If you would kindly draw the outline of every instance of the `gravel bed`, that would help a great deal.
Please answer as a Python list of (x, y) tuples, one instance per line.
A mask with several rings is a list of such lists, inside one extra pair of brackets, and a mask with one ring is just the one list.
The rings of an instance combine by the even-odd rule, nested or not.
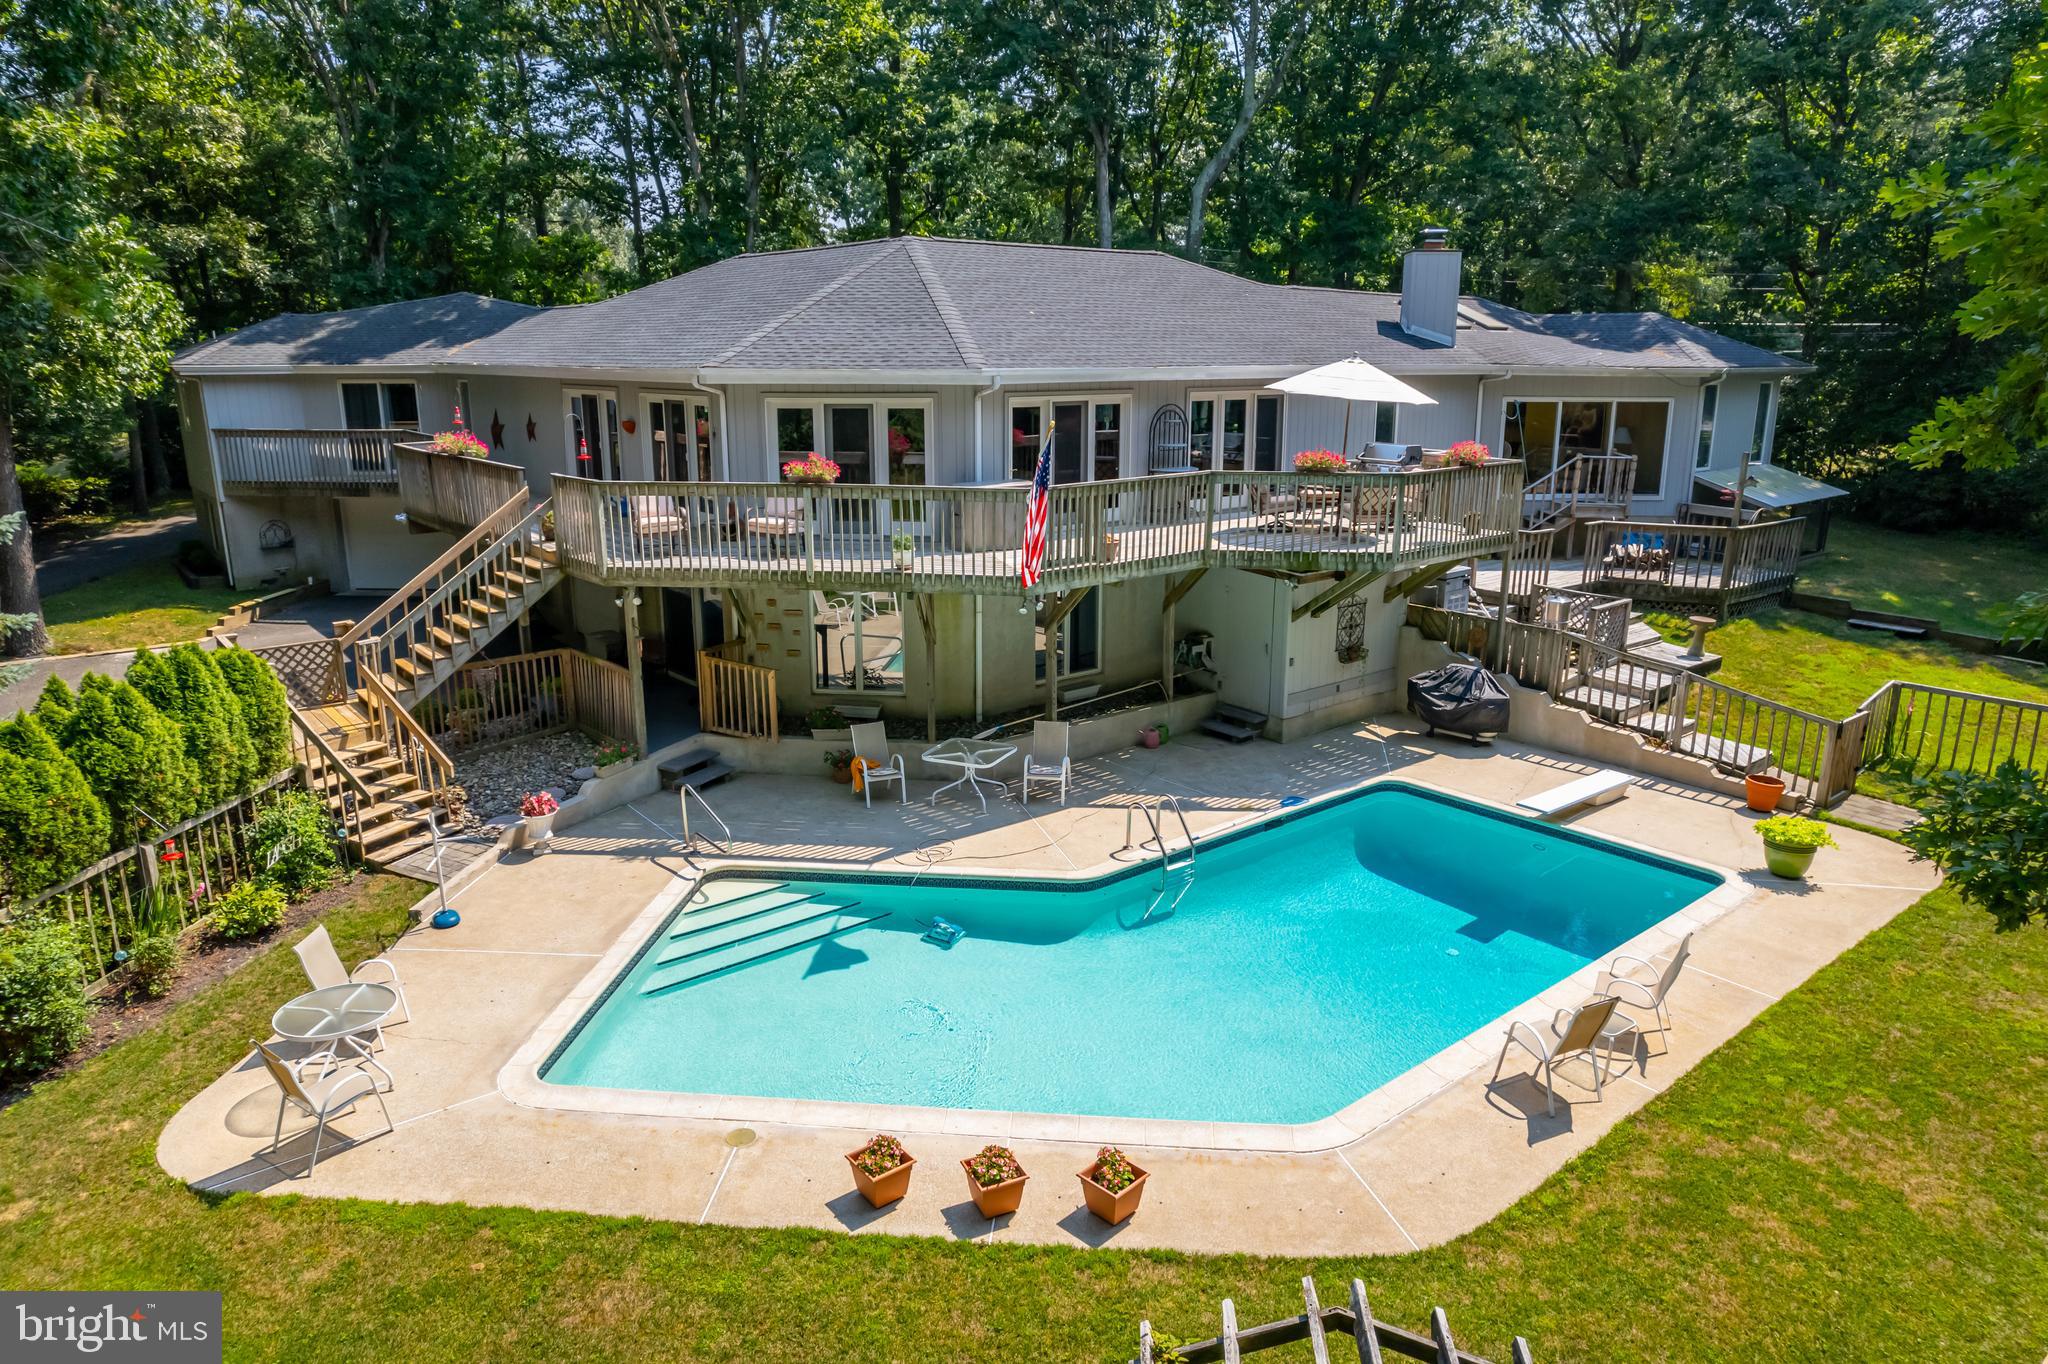
[(461, 823), (465, 829), (478, 827), (495, 816), (517, 813), (521, 797), (528, 792), (552, 790), (560, 800), (575, 795), (589, 774), (597, 746), (588, 736), (574, 730), (521, 739), (484, 751), (459, 755), (456, 759), (456, 778), (468, 795)]

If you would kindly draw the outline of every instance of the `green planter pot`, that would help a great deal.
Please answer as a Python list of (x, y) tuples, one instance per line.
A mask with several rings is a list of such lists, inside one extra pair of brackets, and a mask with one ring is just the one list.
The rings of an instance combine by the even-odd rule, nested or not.
[(1797, 849), (1778, 846), (1767, 841), (1765, 845), (1767, 867), (1774, 876), (1790, 879), (1803, 879), (1807, 874), (1818, 848)]

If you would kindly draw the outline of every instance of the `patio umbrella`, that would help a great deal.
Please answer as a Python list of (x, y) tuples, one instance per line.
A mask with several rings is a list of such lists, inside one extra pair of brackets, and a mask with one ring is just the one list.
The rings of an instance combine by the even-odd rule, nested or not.
[(1356, 356), (1315, 368), (1268, 385), (1280, 391), (1304, 395), (1336, 398), (1345, 401), (1343, 452), (1348, 458), (1348, 429), (1352, 403), (1360, 401), (1435, 405), (1436, 400)]

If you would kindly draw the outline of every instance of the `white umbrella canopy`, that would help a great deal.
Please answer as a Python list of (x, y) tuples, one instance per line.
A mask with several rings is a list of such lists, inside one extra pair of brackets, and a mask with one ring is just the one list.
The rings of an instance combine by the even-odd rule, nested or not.
[(1352, 402), (1399, 403), (1436, 406), (1436, 400), (1361, 359), (1353, 357), (1315, 368), (1270, 384), (1270, 388), (1299, 395), (1329, 397), (1345, 401), (1343, 445), (1345, 458), (1349, 458), (1349, 422)]
[(1286, 392), (1345, 400), (1435, 405), (1436, 400), (1365, 361), (1354, 357), (1318, 367), (1273, 383), (1269, 387)]

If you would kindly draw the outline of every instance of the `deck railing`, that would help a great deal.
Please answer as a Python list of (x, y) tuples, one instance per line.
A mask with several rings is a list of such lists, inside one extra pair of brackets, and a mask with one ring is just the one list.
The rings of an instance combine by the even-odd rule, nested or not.
[(1625, 518), (1632, 499), (1637, 459), (1631, 455), (1576, 454), (1524, 487), (1522, 503), (1526, 523), (1532, 530), (1555, 524), (1569, 525), (1570, 521), (1604, 513), (1618, 513)]
[(396, 445), (394, 455), (401, 506), (410, 521), (427, 528), (462, 534), (481, 524), (526, 487), (525, 471), (516, 465), (465, 456), (438, 454), (428, 444), (408, 442)]
[(1739, 607), (1775, 598), (1792, 589), (1796, 580), (1805, 525), (1803, 519), (1791, 518), (1734, 526), (1639, 521), (1605, 521), (1590, 523), (1586, 557), (1585, 585), (1643, 602), (1698, 605), (1716, 609), (1724, 618)]
[(422, 720), (438, 732), (439, 745), (449, 754), (459, 755), (517, 738), (578, 728), (598, 737), (630, 742), (634, 734), (630, 672), (626, 668), (572, 649), (560, 648), (472, 661), (456, 671), (435, 695), (415, 709)]
[(398, 477), (393, 451), (396, 442), (423, 440), (422, 433), (408, 428), (360, 429), (215, 429), (212, 433), (219, 479), (224, 486), (304, 487), (348, 491), (372, 491), (394, 487)]
[(1862, 759), (1865, 768), (1886, 768), (1904, 777), (1951, 769), (1986, 774), (2008, 761), (2034, 772), (2048, 774), (2048, 705), (1893, 680), (1867, 699), (1860, 710), (1869, 717), (1863, 736)]
[(779, 739), (779, 728), (774, 669), (743, 661), (744, 643), (735, 641), (698, 653), (699, 713), (701, 727), (707, 732), (753, 738)]
[[(1017, 582), (1028, 494), (1024, 488), (831, 486), (749, 483), (619, 482), (556, 477), (557, 540), (566, 567), (581, 576), (617, 583), (764, 582), (903, 587), (912, 590), (973, 590)], [(1519, 524), (1520, 464), (1501, 461), (1478, 468), (1446, 468), (1393, 473), (1193, 472), (1054, 486), (1049, 497), (1044, 588), (1053, 591), (1210, 564), (1256, 567), (1364, 566), (1382, 569), (1500, 551), (1510, 544)]]

